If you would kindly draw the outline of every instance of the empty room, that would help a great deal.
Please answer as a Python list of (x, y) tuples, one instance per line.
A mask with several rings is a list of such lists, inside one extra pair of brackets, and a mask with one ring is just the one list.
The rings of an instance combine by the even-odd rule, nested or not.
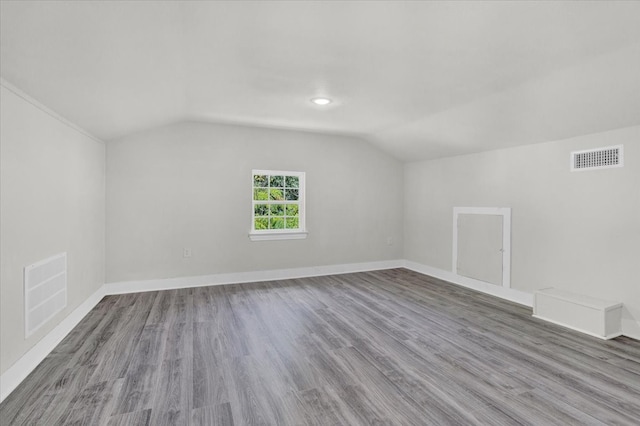
[(22, 1), (0, 0), (0, 425), (640, 425), (640, 129), (640, 1)]

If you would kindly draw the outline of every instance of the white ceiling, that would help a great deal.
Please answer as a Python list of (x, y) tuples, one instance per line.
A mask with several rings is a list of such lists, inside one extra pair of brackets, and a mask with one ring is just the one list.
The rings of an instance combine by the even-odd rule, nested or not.
[[(7, 81), (101, 139), (107, 140), (146, 128), (184, 120), (226, 122), (359, 135), (404, 160), (426, 159), (557, 139), (640, 124), (640, 2), (195, 2), (144, 1), (134, 2), (34, 2), (1, 1), (1, 75)], [(322, 94), (336, 100), (328, 107), (315, 107), (308, 99)]]

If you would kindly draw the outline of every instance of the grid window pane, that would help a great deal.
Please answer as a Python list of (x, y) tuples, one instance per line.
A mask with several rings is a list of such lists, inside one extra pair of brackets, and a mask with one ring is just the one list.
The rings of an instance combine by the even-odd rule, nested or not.
[(297, 189), (286, 189), (285, 192), (286, 200), (298, 200), (299, 194), (299, 190)]
[(270, 217), (269, 228), (272, 229), (284, 229), (284, 217)]
[(298, 216), (299, 212), (299, 208), (297, 204), (287, 204), (286, 207), (286, 215), (291, 217)]
[(284, 190), (282, 189), (274, 188), (270, 188), (269, 191), (269, 198), (270, 200), (281, 201), (285, 199), (284, 196)]
[(286, 220), (286, 228), (289, 229), (298, 229), (299, 227), (299, 219), (296, 217), (287, 217)]
[(269, 183), (271, 188), (272, 187), (284, 187), (284, 183), (285, 181), (284, 176), (270, 176)]
[(269, 198), (269, 193), (267, 188), (261, 189), (263, 188), (255, 188), (254, 190), (254, 194), (253, 199), (257, 201), (261, 201), (270, 199)]
[(273, 216), (284, 216), (284, 214), (285, 206), (281, 204), (274, 204), (270, 205), (270, 214)]
[(304, 174), (297, 172), (273, 172), (265, 170), (254, 170), (252, 174), (253, 206), (252, 219), (253, 231), (264, 231), (269, 234), (271, 230), (295, 231), (304, 230), (304, 207), (302, 203), (304, 187)]
[(254, 175), (253, 178), (254, 183), (253, 184), (254, 187), (267, 187), (268, 185), (268, 176), (264, 175)]
[(269, 206), (266, 204), (256, 204), (254, 208), (254, 212), (255, 216), (267, 216), (269, 213)]
[(265, 217), (261, 217), (263, 218), (256, 218), (254, 222), (255, 229), (258, 230), (263, 230), (268, 229), (269, 223), (269, 218)]
[(299, 178), (296, 176), (286, 176), (285, 181), (286, 183), (286, 187), (291, 188), (298, 188), (299, 186)]

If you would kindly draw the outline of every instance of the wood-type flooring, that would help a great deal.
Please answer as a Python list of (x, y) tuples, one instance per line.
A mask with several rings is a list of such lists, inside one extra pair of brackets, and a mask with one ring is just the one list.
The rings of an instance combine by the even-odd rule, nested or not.
[(530, 309), (403, 269), (246, 284), (150, 292), (105, 297), (0, 406), (1, 425), (462, 425), (640, 425), (640, 341), (622, 337), (606, 342), (532, 318)]

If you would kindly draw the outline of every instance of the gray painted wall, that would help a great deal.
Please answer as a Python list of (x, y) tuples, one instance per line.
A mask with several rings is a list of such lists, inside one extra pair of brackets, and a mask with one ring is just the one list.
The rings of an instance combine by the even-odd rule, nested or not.
[[(402, 258), (403, 234), (403, 165), (360, 139), (300, 132), (197, 123), (183, 123), (133, 135), (107, 143), (107, 239), (106, 274), (107, 282), (180, 277), (397, 259)], [(251, 169), (268, 169), (306, 172), (306, 210), (308, 238), (304, 240), (250, 242), (248, 237), (251, 217)], [(192, 258), (183, 258), (183, 248), (192, 248)], [(387, 245), (388, 238), (392, 238), (393, 244)]]
[[(453, 207), (512, 207), (512, 237), (511, 288), (530, 292), (546, 287), (555, 287), (595, 297), (624, 302), (623, 319), (623, 333), (640, 339), (640, 280), (637, 267), (640, 256), (640, 126), (636, 126), (564, 140), (424, 162), (407, 163), (405, 167), (405, 259), (451, 272), (452, 259)], [(576, 172), (569, 170), (571, 151), (608, 146), (624, 144), (625, 166), (621, 168)]]
[[(5, 371), (104, 283), (105, 146), (59, 120), (1, 85), (0, 132), (0, 155), (1, 161), (0, 192), (0, 326), (0, 373)], [(26, 340), (24, 334), (23, 267), (61, 252), (68, 252), (68, 307)]]

